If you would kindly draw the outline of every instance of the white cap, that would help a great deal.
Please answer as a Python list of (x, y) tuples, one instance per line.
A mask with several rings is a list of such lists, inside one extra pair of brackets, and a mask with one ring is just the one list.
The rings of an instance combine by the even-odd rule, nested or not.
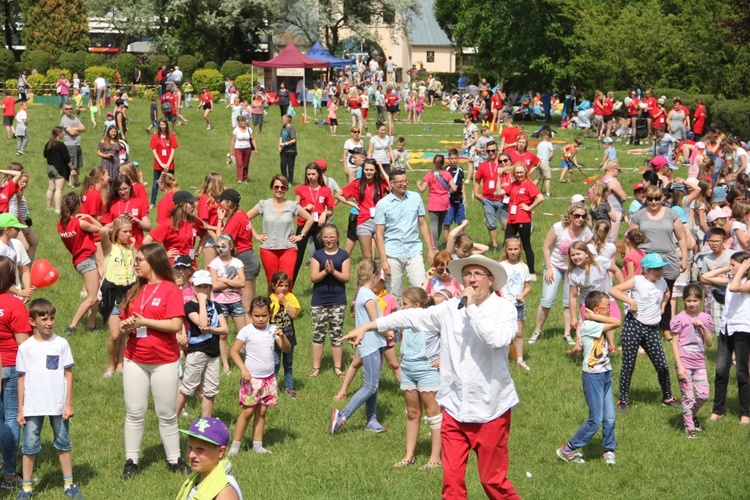
[(192, 284), (196, 286), (205, 285), (212, 285), (212, 280), (210, 272), (206, 270), (197, 270), (192, 276), (190, 280)]
[(571, 204), (576, 203), (583, 203), (585, 200), (584, 196), (580, 194), (576, 194), (571, 197)]

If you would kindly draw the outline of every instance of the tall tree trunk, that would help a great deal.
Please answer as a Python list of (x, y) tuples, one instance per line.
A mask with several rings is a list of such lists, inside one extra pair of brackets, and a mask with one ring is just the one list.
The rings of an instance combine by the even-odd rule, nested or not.
[(15, 25), (11, 18), (12, 13), (11, 10), (11, 0), (5, 0), (3, 3), (4, 10), (5, 26), (4, 24), (5, 43), (9, 50), (13, 50), (13, 35), (15, 32)]

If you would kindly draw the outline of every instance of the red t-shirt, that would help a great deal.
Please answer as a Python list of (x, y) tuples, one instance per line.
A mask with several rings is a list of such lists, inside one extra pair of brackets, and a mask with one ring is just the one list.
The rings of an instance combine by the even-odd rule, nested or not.
[(77, 265), (95, 254), (97, 249), (94, 241), (93, 234), (82, 229), (78, 217), (72, 216), (64, 227), (59, 220), (57, 226), (58, 233), (63, 243), (67, 249), (73, 256), (73, 266)]
[(613, 102), (611, 99), (607, 98), (604, 102), (603, 107), (603, 116), (612, 116), (613, 112)]
[(388, 93), (385, 97), (385, 102), (386, 106), (390, 107), (394, 107), (398, 103), (399, 99), (396, 95), (392, 93)]
[(219, 204), (214, 201), (211, 201), (211, 198), (205, 194), (201, 195), (197, 203), (196, 212), (198, 217), (207, 223), (212, 226), (216, 226), (218, 221), (218, 212)]
[[(310, 204), (314, 205), (314, 209), (308, 212), (315, 217), (314, 213), (320, 215), (328, 209), (333, 209), (335, 203), (331, 189), (327, 186), (320, 186), (316, 189), (312, 189), (308, 184), (303, 184), (296, 187), (294, 191), (296, 195), (300, 197), (299, 204), (303, 208)], [(304, 226), (305, 222), (301, 217), (297, 217), (297, 226)]]
[[(172, 282), (162, 281), (157, 283), (147, 284), (140, 293), (128, 306), (126, 310), (120, 313), (120, 319), (126, 319), (135, 313), (141, 314), (144, 318), (160, 320), (178, 317), (184, 317), (184, 306), (181, 289)], [(162, 364), (171, 363), (179, 359), (179, 347), (176, 337), (176, 332), (161, 332), (146, 327), (144, 336), (138, 333), (140, 329), (129, 334), (124, 358), (143, 364)]]
[(639, 114), (639, 110), (640, 110), (639, 106), (640, 102), (637, 98), (631, 98), (630, 104), (628, 105), (627, 114), (629, 117), (636, 116)]
[(252, 226), (246, 212), (238, 209), (228, 220), (222, 232), (231, 235), (233, 239), (237, 253), (241, 253), (247, 250), (252, 250), (253, 246), (252, 239)]
[(652, 118), (659, 112), (658, 103), (657, 99), (654, 97), (647, 97), (642, 101), (648, 105), (647, 109), (649, 114)]
[[(169, 159), (170, 155), (178, 146), (178, 142), (176, 137), (171, 131), (168, 137), (163, 137), (159, 134), (152, 134), (149, 147), (156, 152), (161, 162), (166, 163)], [(157, 171), (163, 171), (163, 169), (157, 160), (154, 158), (153, 168)], [(168, 171), (174, 171), (174, 157), (168, 166)]]
[(18, 346), (14, 334), (19, 333), (31, 334), (32, 330), (29, 320), (29, 314), (22, 301), (7, 292), (0, 294), (0, 358), (3, 367), (11, 367), (16, 366), (16, 358), (18, 350)]
[[(80, 213), (89, 215), (99, 220), (104, 212), (104, 207), (102, 198), (99, 189), (92, 186), (81, 198), (81, 204)], [(95, 243), (96, 242), (100, 241), (100, 237), (98, 233), (94, 233), (93, 235)]]
[(482, 196), (488, 200), (493, 201), (502, 201), (503, 197), (496, 197), (495, 193), (497, 189), (496, 183), (498, 182), (498, 174), (501, 168), (499, 163), (492, 164), (488, 161), (479, 164), (475, 177), (476, 181), (480, 181), (482, 184)]
[[(166, 92), (161, 98), (161, 102), (162, 104), (167, 101), (171, 102), (171, 106), (172, 112), (170, 113), (163, 112), (164, 115), (174, 115), (176, 111), (175, 107), (176, 107), (175, 97), (174, 96), (171, 92)], [(163, 107), (162, 105), (162, 109), (163, 111)]]
[(666, 124), (666, 113), (661, 113), (658, 117), (654, 117), (653, 126), (654, 129), (660, 126), (665, 126)]
[(201, 103), (205, 104), (212, 103), (212, 96), (210, 92), (205, 92), (201, 94), (200, 95), (199, 100), (200, 98)]
[[(112, 202), (107, 212), (106, 218), (103, 222), (108, 223), (125, 213), (130, 213), (138, 219), (141, 219), (149, 214), (148, 203), (140, 198), (131, 198), (126, 201), (118, 199)], [(142, 230), (137, 224), (132, 223), (132, 235), (135, 240), (135, 247), (140, 249), (144, 235)]]
[[(11, 96), (7, 96), (2, 100), (2, 104), (4, 107), (3, 112), (3, 116), (10, 117), (15, 117), (15, 99)], [(14, 362), (15, 365), (15, 359)]]
[(504, 102), (501, 96), (497, 94), (493, 94), (491, 98), (492, 109), (497, 110), (502, 109), (504, 106)]
[(512, 164), (522, 163), (525, 167), (528, 172), (532, 166), (539, 166), (541, 163), (540, 159), (533, 153), (527, 150), (526, 152), (520, 153), (515, 149), (509, 153), (511, 160)]
[(17, 193), (18, 189), (18, 185), (11, 180), (7, 180), (4, 185), (0, 188), (0, 212), (8, 212), (9, 202), (13, 195)]
[(170, 213), (174, 205), (173, 198), (174, 194), (173, 190), (166, 193), (159, 202), (157, 206), (157, 224), (160, 224), (164, 221), (170, 218)]
[(705, 126), (705, 122), (706, 116), (705, 107), (701, 105), (696, 108), (693, 118), (693, 126), (692, 128), (695, 135), (698, 136), (702, 135)]
[(358, 98), (349, 98), (348, 102), (350, 109), (360, 109), (361, 107), (361, 100)]
[[(364, 197), (360, 198), (359, 191), (360, 179), (355, 179), (344, 187), (341, 192), (346, 198), (354, 198), (357, 202), (359, 206), (359, 212), (356, 224), (360, 225), (366, 222), (370, 219), (374, 217), (375, 207), (377, 203), (374, 199), (375, 182), (367, 183), (365, 187)], [(388, 193), (388, 184), (382, 180), (380, 188), (380, 199), (384, 198)]]
[[(150, 232), (150, 236), (157, 242), (161, 243), (167, 251), (175, 249), (179, 252), (179, 255), (189, 255), (194, 259), (195, 249), (195, 242), (197, 237), (202, 237), (205, 232), (202, 227), (202, 221), (197, 218), (193, 224), (187, 221), (181, 221), (176, 232), (171, 227), (171, 219), (168, 219), (158, 224), (158, 226)], [(174, 258), (170, 258), (170, 263), (173, 263)]]
[(534, 183), (527, 180), (520, 182), (513, 181), (506, 190), (510, 197), (510, 201), (508, 209), (508, 223), (514, 224), (529, 223), (532, 221), (531, 213), (521, 209), (520, 204), (530, 205), (533, 201), (541, 192)]
[(513, 151), (515, 148), (515, 144), (518, 138), (521, 134), (521, 131), (517, 128), (511, 126), (507, 127), (504, 127), (501, 133), (501, 138), (505, 140), (505, 146), (504, 151)]
[(132, 185), (134, 197), (142, 200), (148, 207), (149, 199), (148, 194), (144, 186), (140, 182), (136, 182)]
[(603, 116), (604, 114), (604, 105), (601, 100), (597, 99), (596, 99), (593, 104), (594, 112), (595, 116)]

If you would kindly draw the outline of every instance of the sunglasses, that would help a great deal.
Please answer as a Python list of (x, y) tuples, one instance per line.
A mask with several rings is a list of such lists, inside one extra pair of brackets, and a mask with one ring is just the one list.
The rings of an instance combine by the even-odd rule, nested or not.
[(288, 187), (281, 185), (275, 185), (277, 186), (273, 186), (273, 190), (276, 191), (287, 191), (288, 189)]
[(502, 159), (498, 161), (501, 163), (509, 163), (512, 161), (509, 159)]
[(662, 201), (663, 198), (661, 197), (646, 197), (646, 200), (649, 202)]
[(449, 273), (449, 269), (447, 268), (442, 267), (440, 268), (436, 268), (436, 272), (439, 274), (442, 274)]
[(497, 149), (487, 149), (487, 152), (490, 153), (495, 153), (499, 150)]
[(585, 218), (586, 215), (584, 214), (574, 214), (571, 216), (575, 219), (581, 219)]

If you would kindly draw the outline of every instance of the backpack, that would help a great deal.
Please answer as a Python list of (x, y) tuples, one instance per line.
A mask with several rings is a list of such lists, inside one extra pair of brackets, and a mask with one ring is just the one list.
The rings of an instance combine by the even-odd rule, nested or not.
[(173, 111), (171, 100), (167, 98), (163, 100), (161, 104), (163, 113), (167, 114), (171, 114)]

